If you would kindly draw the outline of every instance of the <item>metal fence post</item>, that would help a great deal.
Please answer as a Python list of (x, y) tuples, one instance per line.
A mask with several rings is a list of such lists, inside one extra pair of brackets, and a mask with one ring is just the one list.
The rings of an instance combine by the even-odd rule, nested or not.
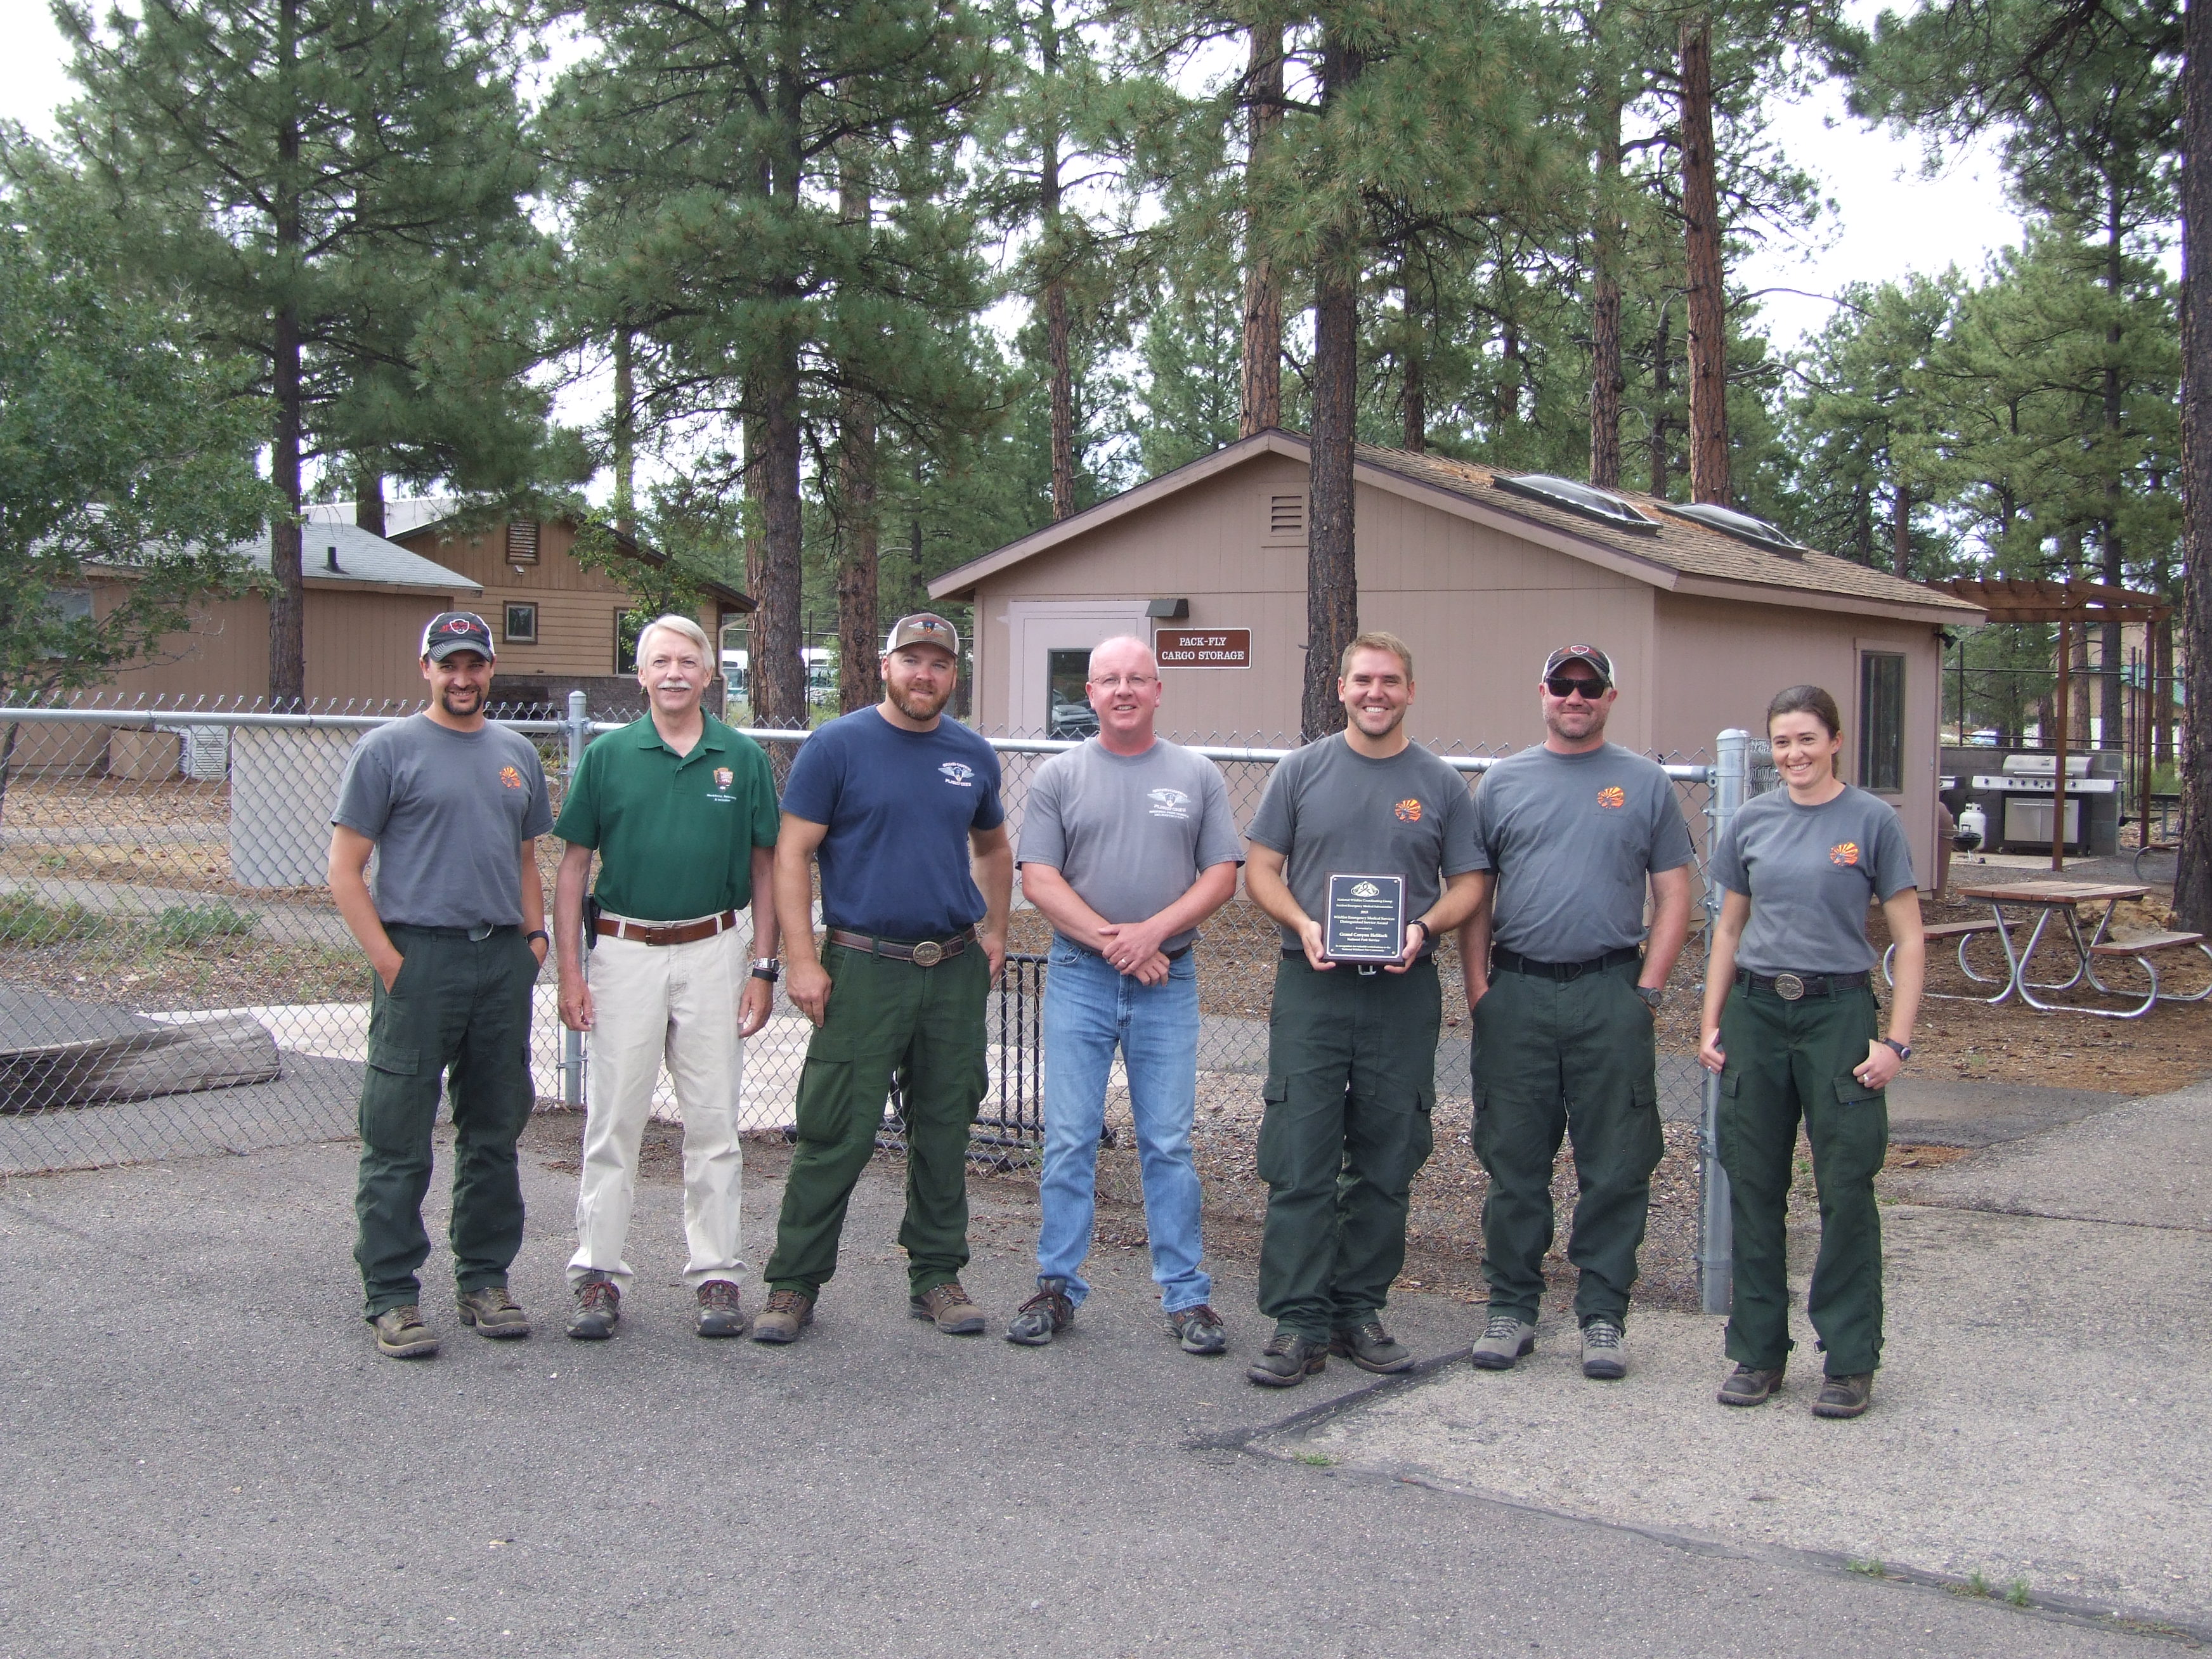
[[(1699, 1136), (1700, 1170), (1698, 1273), (1701, 1311), (1723, 1315), (1732, 1310), (1732, 1223), (1728, 1177), (1718, 1159), (1717, 1130), (1720, 1091), (1718, 1076), (1706, 1074)], [(1717, 734), (1710, 803), (1706, 891), (1705, 899), (1708, 962), (1722, 902), (1722, 890), (1711, 874), (1711, 851), (1747, 798), (1748, 732), (1732, 728)]]
[[(573, 784), (586, 744), (590, 726), (585, 691), (577, 689), (568, 693), (566, 727), (567, 767), (564, 783)], [(581, 1031), (563, 1030), (562, 1103), (572, 1109), (581, 1109), (585, 1104), (583, 1041)]]

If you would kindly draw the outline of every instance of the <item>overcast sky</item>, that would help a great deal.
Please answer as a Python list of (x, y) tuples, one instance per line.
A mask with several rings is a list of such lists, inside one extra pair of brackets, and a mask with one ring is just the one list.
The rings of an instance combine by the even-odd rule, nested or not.
[[(1998, 173), (1985, 150), (1955, 158), (1935, 179), (1920, 176), (1920, 145), (1869, 131), (1845, 116), (1838, 91), (1824, 86), (1814, 99), (1775, 111), (1773, 135), (1789, 155), (1820, 178), (1837, 209), (1811, 246), (1769, 248), (1738, 264), (1732, 275), (1748, 289), (1767, 290), (1760, 300), (1776, 345), (1785, 349), (1820, 327), (1833, 313), (1829, 298), (1853, 282), (1876, 282), (1915, 269), (1934, 272), (1954, 263), (1971, 276), (1978, 274), (1990, 252), (2019, 239), (2021, 223), (2003, 199)], [(64, 51), (45, 0), (0, 0), (0, 37), (14, 43), (0, 58), (0, 113), (42, 135), (51, 130), (50, 112), (72, 89), (63, 70)]]

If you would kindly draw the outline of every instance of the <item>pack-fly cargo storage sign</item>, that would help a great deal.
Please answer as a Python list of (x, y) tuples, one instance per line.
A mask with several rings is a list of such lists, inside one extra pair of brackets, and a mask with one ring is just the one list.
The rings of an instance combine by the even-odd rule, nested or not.
[(1161, 629), (1155, 631), (1154, 649), (1160, 667), (1249, 668), (1251, 665), (1251, 630), (1248, 628), (1205, 629)]

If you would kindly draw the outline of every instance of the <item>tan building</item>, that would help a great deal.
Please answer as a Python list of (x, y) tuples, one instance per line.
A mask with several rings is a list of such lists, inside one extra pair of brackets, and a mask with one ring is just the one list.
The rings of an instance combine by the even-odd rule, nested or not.
[[(1941, 630), (1979, 623), (1978, 607), (1868, 567), (1795, 545), (1770, 527), (1734, 514), (1719, 526), (1655, 497), (1502, 474), (1435, 456), (1362, 447), (1354, 476), (1360, 623), (1401, 635), (1415, 653), (1419, 699), (1410, 723), (1425, 743), (1502, 753), (1541, 739), (1535, 681), (1549, 649), (1587, 641), (1613, 655), (1623, 693), (1609, 735), (1632, 749), (1703, 759), (1725, 726), (1761, 731), (1765, 703), (1779, 687), (1811, 680), (1833, 691), (1847, 719), (1846, 775), (1897, 801), (1922, 872), (1934, 870)], [(1270, 430), (1233, 445), (952, 570), (930, 584), (932, 596), (973, 603), (975, 722), (982, 731), (1050, 736), (1056, 715), (1079, 714), (1088, 648), (1115, 633), (1164, 635), (1162, 732), (1180, 740), (1294, 744), (1304, 661), (1309, 449), (1303, 436)]]

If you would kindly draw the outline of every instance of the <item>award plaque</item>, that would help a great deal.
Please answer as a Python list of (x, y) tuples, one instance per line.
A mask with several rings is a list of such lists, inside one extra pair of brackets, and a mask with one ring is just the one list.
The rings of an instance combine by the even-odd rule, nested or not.
[(1403, 954), (1406, 927), (1406, 879), (1400, 875), (1329, 874), (1323, 928), (1323, 955), (1331, 961), (1350, 963), (1373, 964), (1396, 963)]

